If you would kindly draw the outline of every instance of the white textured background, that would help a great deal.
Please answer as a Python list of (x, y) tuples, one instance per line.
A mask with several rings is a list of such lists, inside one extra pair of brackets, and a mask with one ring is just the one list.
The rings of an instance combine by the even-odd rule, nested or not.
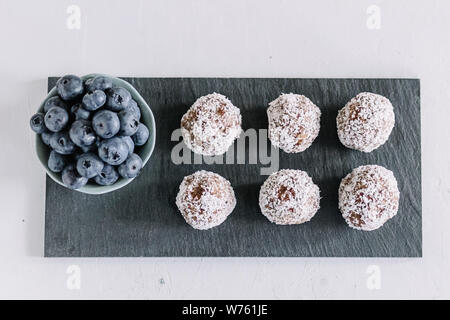
[[(234, 298), (450, 298), (450, 124), (450, 83), (450, 1), (372, 0), (313, 1), (209, 0), (187, 1), (162, 0), (158, 1), (34, 1), (0, 0), (0, 151), (0, 298)], [(422, 86), (423, 259), (316, 259), (312, 258), (262, 259), (249, 258), (135, 259), (43, 259), (45, 175), (34, 153), (33, 135), (28, 126), (28, 120), (46, 94), (48, 76), (72, 73), (81, 75), (93, 72), (124, 76), (346, 77), (419, 77)], [(81, 29), (67, 29), (67, 6), (75, 3), (81, 10)], [(66, 272), (69, 265), (78, 265), (81, 271), (81, 286), (79, 290), (68, 290), (66, 283), (69, 276)], [(377, 5), (381, 10), (381, 28), (373, 31), (366, 26), (369, 5)], [(381, 288), (373, 291), (367, 285), (369, 265), (378, 265), (381, 273)]]

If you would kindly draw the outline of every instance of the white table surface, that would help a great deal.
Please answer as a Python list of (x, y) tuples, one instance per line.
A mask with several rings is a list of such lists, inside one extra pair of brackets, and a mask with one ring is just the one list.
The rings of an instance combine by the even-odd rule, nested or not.
[[(450, 298), (450, 124), (450, 43), (448, 38), (450, 1), (372, 0), (333, 1), (258, 0), (142, 1), (24, 1), (0, 0), (0, 104), (2, 119), (0, 127), (1, 143), (0, 172), (0, 298), (136, 298), (140, 299), (189, 298), (272, 298), (277, 299), (338, 298)], [(423, 259), (250, 258), (181, 258), (43, 259), (45, 175), (34, 153), (33, 135), (28, 126), (28, 120), (46, 94), (48, 76), (72, 73), (80, 75), (97, 72), (121, 76), (307, 77), (409, 77), (421, 79), (422, 133)], [(69, 4), (76, 4), (81, 12), (80, 29), (67, 28)], [(380, 11), (380, 20), (367, 8), (375, 4)], [(367, 28), (379, 25), (379, 29)]]

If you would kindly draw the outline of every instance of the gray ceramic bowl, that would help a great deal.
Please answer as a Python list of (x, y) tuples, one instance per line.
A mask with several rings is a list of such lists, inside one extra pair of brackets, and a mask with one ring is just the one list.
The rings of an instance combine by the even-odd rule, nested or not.
[[(149, 130), (149, 139), (145, 145), (137, 148), (135, 152), (142, 158), (143, 166), (147, 163), (154, 149), (156, 136), (155, 135), (156, 129), (154, 117), (150, 108), (145, 101), (133, 86), (124, 80), (106, 75), (103, 75), (111, 78), (114, 86), (120, 86), (125, 88), (130, 92), (132, 97), (137, 103), (141, 110), (141, 122), (147, 126)], [(50, 171), (47, 165), (47, 161), (50, 153), (50, 148), (43, 143), (39, 135), (36, 135), (36, 150), (38, 158), (46, 170), (47, 174), (57, 183), (64, 186), (61, 178), (61, 174)], [(104, 194), (118, 189), (130, 183), (133, 179), (120, 178), (117, 182), (109, 186), (101, 186), (91, 182), (76, 191), (89, 194)], [(46, 100), (53, 96), (57, 95), (55, 86), (49, 93), (46, 98), (41, 104), (37, 112), (43, 112), (43, 107)], [(82, 81), (91, 78), (102, 74), (90, 74), (81, 77)]]

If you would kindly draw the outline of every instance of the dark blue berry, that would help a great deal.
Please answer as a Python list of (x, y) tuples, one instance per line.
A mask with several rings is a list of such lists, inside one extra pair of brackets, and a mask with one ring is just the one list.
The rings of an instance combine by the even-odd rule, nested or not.
[(81, 176), (78, 172), (74, 164), (69, 164), (63, 169), (62, 176), (62, 180), (65, 186), (71, 189), (78, 189), (84, 186), (88, 182), (88, 178)]
[(120, 175), (125, 178), (133, 178), (137, 176), (142, 168), (142, 160), (138, 155), (133, 153), (128, 157), (126, 161), (119, 166), (118, 170)]
[(108, 110), (99, 110), (93, 117), (92, 126), (96, 133), (102, 138), (108, 139), (114, 136), (119, 132), (120, 128), (120, 122), (118, 117), (116, 113)]
[(59, 133), (54, 133), (50, 138), (50, 144), (51, 148), (57, 152), (57, 153), (65, 155), (72, 154), (76, 151), (76, 146), (71, 140), (68, 133), (66, 132), (57, 132)]
[(69, 132), (70, 137), (74, 144), (80, 147), (86, 147), (95, 144), (97, 138), (90, 121), (81, 119), (73, 122)]
[(89, 92), (93, 92), (96, 90), (100, 90), (105, 91), (108, 89), (112, 88), (112, 79), (108, 77), (102, 76), (96, 76), (96, 77), (89, 79), (84, 83), (86, 87)]
[(104, 140), (100, 143), (98, 150), (98, 154), (101, 159), (105, 162), (112, 165), (119, 165), (123, 163), (127, 159), (128, 155), (128, 145), (124, 141), (124, 140), (118, 137), (115, 137), (110, 139)]
[(136, 133), (137, 129), (138, 129), (139, 121), (137, 116), (134, 112), (126, 110), (124, 110), (118, 113), (118, 117), (120, 122), (120, 129), (119, 133), (124, 136), (130, 136)]
[(88, 178), (92, 178), (98, 175), (102, 171), (104, 164), (101, 160), (96, 154), (92, 153), (84, 153), (78, 158), (76, 166), (78, 173), (82, 176)]
[(40, 134), (46, 131), (47, 131), (44, 121), (44, 114), (40, 113), (37, 113), (33, 115), (30, 120), (30, 126), (33, 131), (38, 134)]
[(64, 101), (58, 96), (53, 96), (46, 100), (46, 101), (44, 104), (44, 111), (45, 113), (51, 108), (56, 106), (64, 109), (67, 111), (69, 108), (68, 103)]
[(67, 111), (64, 109), (60, 107), (53, 107), (49, 109), (45, 115), (44, 120), (45, 125), (50, 131), (54, 132), (58, 132), (65, 128), (69, 120), (69, 116)]
[(65, 75), (57, 81), (56, 86), (57, 91), (59, 95), (62, 99), (66, 101), (75, 99), (81, 96), (84, 91), (82, 79), (74, 75)]
[(133, 112), (136, 114), (138, 120), (140, 120), (141, 116), (141, 112), (140, 109), (135, 100), (132, 99), (129, 104), (125, 109), (126, 110)]
[(120, 87), (114, 87), (112, 88), (107, 90), (107, 99), (106, 104), (107, 106), (110, 110), (118, 112), (127, 108), (131, 100), (131, 95), (127, 89)]
[(134, 143), (131, 137), (129, 136), (119, 136), (120, 138), (124, 140), (128, 147), (129, 153), (130, 154), (132, 154), (134, 151)]
[(116, 169), (112, 165), (106, 164), (105, 164), (102, 171), (94, 179), (97, 184), (106, 186), (114, 184), (118, 179), (119, 175)]
[(89, 92), (90, 91), (89, 88), (91, 85), (94, 78), (89, 78), (85, 80), (84, 81), (84, 85), (85, 91)]
[(42, 141), (45, 145), (50, 146), (50, 139), (53, 133), (46, 131), (41, 134), (41, 139)]
[(133, 140), (136, 146), (140, 146), (144, 145), (147, 141), (149, 137), (149, 130), (144, 124), (140, 123), (136, 132), (132, 137)]
[(75, 103), (71, 108), (71, 113), (75, 115), (75, 119), (77, 120), (81, 119), (88, 120), (90, 117), (90, 112), (84, 108), (83, 107), (81, 103)]
[(82, 102), (85, 109), (90, 111), (94, 111), (98, 109), (104, 105), (106, 101), (106, 95), (103, 91), (99, 90), (95, 90), (94, 92), (90, 93), (86, 93), (83, 97)]
[(50, 153), (48, 160), (48, 168), (53, 172), (61, 172), (67, 164), (68, 160), (67, 156), (62, 155), (52, 150)]
[(83, 153), (92, 152), (97, 152), (97, 147), (95, 142), (94, 144), (87, 146), (81, 146), (80, 149), (81, 149)]

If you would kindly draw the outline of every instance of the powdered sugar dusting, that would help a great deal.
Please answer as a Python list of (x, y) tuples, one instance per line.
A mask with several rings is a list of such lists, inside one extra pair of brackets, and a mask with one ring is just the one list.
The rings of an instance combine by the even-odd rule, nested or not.
[(367, 92), (362, 92), (348, 102), (345, 107), (339, 110), (337, 118), (337, 126), (338, 136), (342, 144), (349, 148), (365, 152), (370, 152), (384, 144), (387, 140), (395, 124), (395, 117), (392, 104), (388, 99), (380, 95)]
[(236, 201), (233, 189), (229, 181), (217, 174), (212, 172), (202, 170), (198, 171), (191, 175), (185, 177), (182, 182), (176, 198), (176, 204), (186, 222), (196, 229), (205, 230), (221, 224), (233, 210), (236, 204)]
[(304, 151), (311, 145), (319, 133), (320, 127), (320, 119), (321, 113), (319, 108), (309, 99), (302, 95), (290, 93), (291, 94), (282, 94), (276, 99), (270, 103), (267, 110), (269, 126), (269, 138), (274, 146), (278, 147), (289, 153), (295, 153)]
[(274, 173), (268, 177), (261, 188), (259, 196), (259, 203), (262, 214), (268, 218), (273, 223), (282, 225), (299, 224), (309, 221), (315, 214), (320, 206), (320, 191), (306, 172), (299, 170), (285, 169)]
[(196, 101), (182, 118), (181, 125), (183, 140), (190, 149), (196, 153), (209, 156), (224, 154), (228, 149), (239, 136), (241, 132), (241, 117), (239, 108), (235, 107), (225, 96), (217, 93), (213, 93), (200, 97)]
[(371, 231), (379, 228), (388, 220), (395, 216), (397, 213), (399, 201), (399, 192), (396, 179), (391, 171), (381, 166), (375, 165), (367, 165), (356, 168), (341, 181), (339, 192), (339, 208), (345, 220), (350, 227), (360, 230)]

